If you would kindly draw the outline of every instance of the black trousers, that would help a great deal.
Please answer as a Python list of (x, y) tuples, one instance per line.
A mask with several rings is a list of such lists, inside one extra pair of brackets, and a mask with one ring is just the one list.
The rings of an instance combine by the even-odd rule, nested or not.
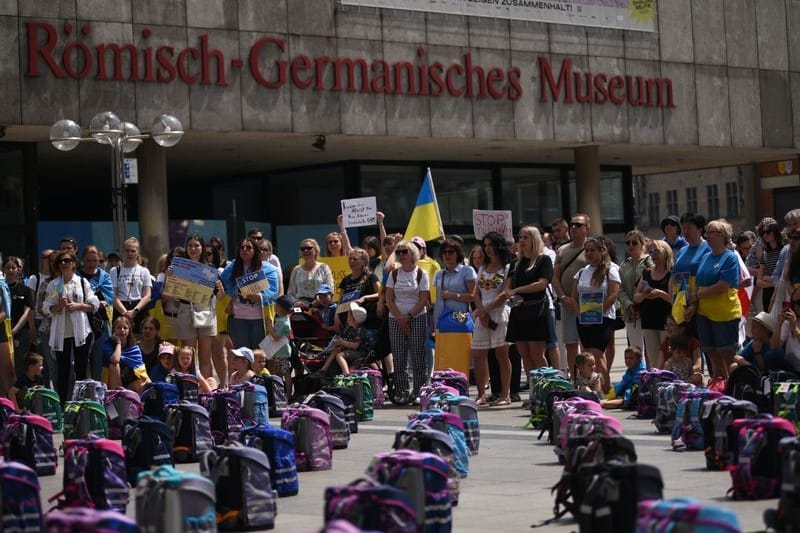
[(91, 344), (91, 337), (81, 347), (75, 347), (74, 337), (63, 339), (63, 351), (53, 351), (58, 362), (57, 383), (57, 390), (62, 404), (71, 400), (72, 393), (71, 389), (73, 382), (73, 369), (74, 371), (74, 379), (81, 380), (87, 379), (87, 371), (89, 356), (89, 351)]
[[(510, 344), (508, 352), (509, 358), (511, 362), (511, 371), (510, 394), (519, 394), (520, 390), (521, 366), (521, 359), (514, 344)], [(490, 380), (490, 386), (491, 394), (495, 395), (499, 395), (501, 391), (501, 384), (499, 366), (495, 354), (495, 349), (490, 349), (488, 355), (488, 361)]]

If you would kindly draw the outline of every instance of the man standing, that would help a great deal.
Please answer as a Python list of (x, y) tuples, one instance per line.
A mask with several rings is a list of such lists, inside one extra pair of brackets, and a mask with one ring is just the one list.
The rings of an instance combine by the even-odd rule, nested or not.
[(563, 245), (570, 241), (569, 228), (568, 222), (563, 218), (557, 218), (552, 223), (551, 227), (552, 237), (552, 241), (551, 245), (553, 250), (556, 251)]
[(553, 282), (557, 300), (561, 303), (561, 332), (560, 337), (566, 346), (568, 369), (572, 371), (579, 348), (580, 339), (578, 335), (576, 319), (579, 311), (578, 305), (571, 296), (574, 284), (574, 275), (587, 264), (584, 252), (584, 243), (590, 230), (590, 219), (588, 215), (581, 213), (573, 215), (569, 226), (570, 242), (559, 247), (557, 251), (557, 258), (554, 271)]

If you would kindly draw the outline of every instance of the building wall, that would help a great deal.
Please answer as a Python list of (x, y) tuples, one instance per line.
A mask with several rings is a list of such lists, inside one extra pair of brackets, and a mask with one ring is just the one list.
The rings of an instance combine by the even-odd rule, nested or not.
[[(83, 125), (99, 110), (111, 109), (141, 125), (166, 108), (174, 112), (190, 130), (338, 133), (355, 135), (475, 138), (544, 141), (755, 147), (796, 147), (800, 141), (800, 33), (787, 31), (800, 23), (800, 2), (789, 0), (671, 0), (658, 2), (658, 33), (651, 33), (369, 8), (341, 7), (333, 0), (142, 0), (112, 3), (105, 0), (0, 0), (0, 43), (6, 52), (0, 58), (0, 125), (50, 125), (56, 116), (76, 118)], [(265, 35), (285, 42), (284, 60), (302, 55), (359, 59), (440, 63), (446, 67), (472, 54), (472, 63), (507, 73), (519, 68), (520, 99), (417, 96), (307, 89), (302, 91), (289, 83), (277, 90), (257, 84), (248, 57), (253, 45)], [(34, 54), (41, 75), (30, 76), (29, 23), (46, 23), (56, 30), (58, 41), (51, 54), (58, 64), (75, 37), (91, 49), (99, 43), (136, 44), (140, 50), (170, 45), (177, 53), (189, 47), (201, 48), (201, 36), (207, 36), (209, 51), (222, 53), (226, 86), (218, 85), (215, 60), (209, 60), (211, 83), (170, 83), (97, 80), (94, 73), (84, 79), (56, 78), (41, 54)], [(556, 76), (563, 61), (570, 58), (575, 71), (671, 79), (675, 107), (585, 104), (542, 101), (541, 58), (548, 59)], [(255, 59), (263, 67), (275, 59), (277, 48), (271, 47)], [(325, 87), (333, 85), (333, 69), (325, 68), (322, 76)], [(40, 24), (33, 42), (40, 45), (49, 37)], [(199, 74), (199, 63), (189, 61), (190, 74)], [(104, 61), (109, 73), (114, 71), (110, 56)], [(123, 59), (123, 70), (129, 69), (129, 59)]]

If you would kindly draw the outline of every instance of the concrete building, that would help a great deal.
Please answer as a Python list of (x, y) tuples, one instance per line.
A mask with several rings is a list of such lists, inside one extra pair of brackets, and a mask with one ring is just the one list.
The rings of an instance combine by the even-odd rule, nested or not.
[(168, 246), (169, 222), (161, 213), (167, 204), (170, 219), (226, 219), (235, 203), (238, 216), (266, 223), (280, 250), (293, 250), (298, 234), (333, 225), (341, 198), (375, 195), (391, 228), (404, 228), (426, 165), (431, 167), (448, 232), (471, 233), (471, 208), (512, 209), (515, 223), (548, 223), (553, 217), (586, 210), (606, 233), (620, 233), (634, 224), (633, 176), (793, 159), (800, 141), (800, 34), (791, 30), (800, 22), (800, 4), (792, 0), (673, 0), (657, 2), (563, 2), (563, 13), (545, 10), (551, 3), (463, 12), (414, 0), (140, 0), (129, 2), (87, 0), (0, 0), (0, 126), (0, 250), (34, 257), (45, 227), (71, 228), (67, 221), (101, 221), (110, 219), (108, 152), (101, 146), (83, 145), (69, 154), (58, 152), (47, 143), (49, 127), (58, 119), (71, 118), (86, 126), (95, 113), (108, 110), (145, 128), (158, 113), (176, 114), (188, 131), (179, 145), (165, 152), (150, 142), (138, 149), (139, 185), (129, 189), (130, 219), (137, 220), (149, 255)]

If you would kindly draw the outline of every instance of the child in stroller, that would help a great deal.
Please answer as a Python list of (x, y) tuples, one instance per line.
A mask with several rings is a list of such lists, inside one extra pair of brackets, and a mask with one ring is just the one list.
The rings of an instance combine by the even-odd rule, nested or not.
[[(336, 374), (339, 370), (345, 374), (349, 374), (351, 367), (360, 367), (366, 354), (364, 349), (368, 340), (367, 332), (363, 325), (367, 318), (367, 310), (355, 303), (350, 303), (347, 315), (347, 326), (341, 334), (334, 337), (322, 353), (326, 360), (318, 372), (329, 374)], [(334, 361), (339, 367), (331, 371)]]

